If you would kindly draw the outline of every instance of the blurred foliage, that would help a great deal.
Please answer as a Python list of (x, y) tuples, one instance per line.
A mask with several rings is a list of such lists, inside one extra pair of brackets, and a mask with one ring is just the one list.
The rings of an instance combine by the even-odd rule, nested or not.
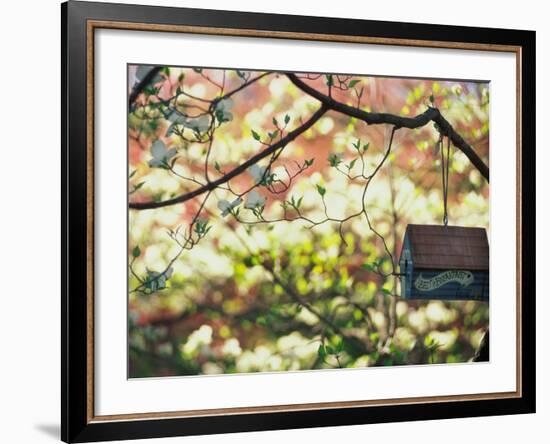
[[(258, 164), (231, 180), (228, 187), (217, 187), (201, 208), (203, 196), (178, 204), (150, 210), (129, 210), (129, 377), (225, 373), (466, 362), (473, 356), (489, 323), (489, 304), (470, 301), (406, 301), (399, 298), (399, 282), (391, 273), (399, 255), (407, 223), (439, 224), (442, 220), (441, 159), (436, 147), (439, 135), (433, 125), (396, 132), (390, 155), (364, 194), (373, 233), (363, 215), (338, 223), (360, 210), (365, 183), (356, 175), (373, 171), (383, 158), (392, 129), (385, 125), (370, 125), (331, 111), (285, 148), (275, 162)], [(307, 119), (319, 107), (316, 101), (298, 89), (283, 74), (241, 71), (164, 67), (129, 112), (129, 197), (132, 202), (162, 201), (186, 193), (227, 173)], [(489, 148), (489, 93), (488, 84), (391, 78), (310, 75), (307, 83), (326, 93), (331, 86), (334, 99), (371, 111), (413, 116), (434, 105), (488, 164)], [(449, 224), (489, 228), (489, 186), (466, 157), (453, 147), (449, 181)], [(129, 66), (130, 91), (150, 67)], [(193, 248), (183, 248), (178, 236), (192, 225)], [(244, 85), (228, 100), (214, 100)], [(322, 220), (328, 214), (332, 220), (313, 226), (308, 221)], [(251, 188), (239, 202), (235, 195)]]

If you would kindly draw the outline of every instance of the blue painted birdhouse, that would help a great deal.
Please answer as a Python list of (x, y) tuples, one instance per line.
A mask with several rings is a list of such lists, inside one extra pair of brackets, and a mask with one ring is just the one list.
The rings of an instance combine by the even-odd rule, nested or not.
[(406, 299), (472, 300), (489, 301), (489, 247), (487, 235), (485, 228), (426, 225), (408, 225), (405, 236), (399, 261), (401, 280), (401, 296)]

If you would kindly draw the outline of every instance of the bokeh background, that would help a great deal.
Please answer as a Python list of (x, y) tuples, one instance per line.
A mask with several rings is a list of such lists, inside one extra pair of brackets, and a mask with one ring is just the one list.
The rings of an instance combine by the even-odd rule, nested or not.
[[(129, 274), (129, 377), (140, 377), (323, 369), (388, 365), (465, 363), (473, 356), (489, 323), (489, 305), (482, 302), (403, 301), (399, 296), (399, 285), (393, 277), (383, 277), (371, 269), (374, 263), (387, 273), (398, 258), (407, 223), (442, 224), (443, 210), (440, 153), (435, 149), (439, 134), (432, 124), (416, 130), (401, 129), (395, 133), (391, 154), (369, 186), (366, 201), (371, 224), (384, 239), (391, 257), (363, 217), (354, 218), (342, 226), (328, 222), (310, 229), (304, 220), (245, 225), (230, 215), (222, 216), (219, 202), (235, 199), (226, 189), (216, 189), (199, 215), (211, 228), (200, 242), (178, 256), (179, 246), (168, 233), (193, 222), (200, 205), (200, 199), (153, 210), (129, 210), (128, 257), (133, 270)], [(175, 102), (179, 110), (190, 110), (219, 96), (221, 83), (227, 92), (264, 72), (169, 67), (164, 70), (154, 90), (144, 93), (129, 114), (129, 198), (130, 202), (160, 201), (188, 192), (199, 185), (181, 177), (204, 180), (205, 144), (191, 141), (194, 135), (166, 134), (171, 122), (154, 104), (185, 91)], [(371, 126), (332, 111), (286, 148), (272, 170), (280, 178), (306, 160), (315, 159), (284, 192), (272, 193), (264, 187), (258, 190), (265, 202), (264, 218), (281, 219), (283, 202), (302, 198), (300, 210), (312, 220), (322, 219), (325, 212), (318, 185), (327, 190), (324, 198), (329, 216), (341, 219), (360, 210), (363, 184), (339, 172), (328, 159), (336, 155), (343, 171), (358, 157), (354, 144), (369, 145), (364, 157), (366, 171), (372, 171), (383, 158), (392, 128), (386, 125)], [(353, 75), (346, 81), (357, 80), (352, 89), (331, 91), (334, 99), (371, 111), (414, 117), (433, 103), (487, 164), (489, 159), (489, 85), (484, 83), (363, 76)], [(209, 154), (209, 175), (219, 177), (265, 147), (252, 134), (266, 135), (274, 130), (273, 118), (282, 123), (289, 116), (288, 130), (297, 127), (318, 108), (319, 103), (298, 89), (283, 74), (271, 73), (232, 96), (231, 119), (218, 127)], [(449, 224), (489, 228), (489, 186), (461, 152), (452, 147), (449, 180)], [(152, 144), (159, 139), (169, 148), (176, 148), (177, 156), (172, 170), (150, 167)], [(177, 256), (165, 287), (156, 291), (131, 291), (140, 287), (139, 277), (163, 270)], [(233, 189), (244, 190), (255, 180), (252, 174), (245, 172), (230, 182)], [(307, 83), (327, 93), (326, 76), (311, 75)], [(129, 92), (140, 77), (139, 66), (129, 66)], [(361, 169), (357, 159), (350, 171)]]

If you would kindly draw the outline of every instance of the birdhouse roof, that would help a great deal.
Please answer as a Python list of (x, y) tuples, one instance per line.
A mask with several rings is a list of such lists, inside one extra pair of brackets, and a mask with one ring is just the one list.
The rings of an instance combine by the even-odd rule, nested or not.
[(489, 245), (485, 228), (432, 225), (408, 225), (405, 236), (409, 240), (412, 260), (415, 269), (459, 269), (485, 271), (489, 271)]

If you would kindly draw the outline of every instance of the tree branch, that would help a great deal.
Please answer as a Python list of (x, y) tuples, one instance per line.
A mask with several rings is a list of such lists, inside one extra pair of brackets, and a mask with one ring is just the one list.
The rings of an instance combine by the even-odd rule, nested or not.
[(263, 268), (272, 276), (273, 281), (281, 287), (290, 298), (300, 305), (304, 307), (325, 324), (335, 333), (339, 335), (351, 345), (360, 353), (365, 354), (371, 352), (367, 347), (359, 338), (349, 335), (336, 325), (332, 321), (326, 317), (318, 310), (306, 301), (281, 280), (277, 274), (271, 269), (264, 266)]
[(390, 124), (400, 128), (402, 127), (412, 129), (418, 128), (424, 126), (431, 121), (435, 122), (438, 126), (442, 134), (449, 137), (455, 146), (462, 151), (479, 171), (485, 179), (489, 182), (489, 169), (469, 144), (458, 134), (447, 120), (443, 116), (437, 108), (429, 108), (425, 112), (414, 117), (406, 117), (385, 113), (376, 113), (364, 111), (358, 108), (352, 107), (337, 101), (312, 87), (303, 81), (295, 73), (284, 73), (292, 83), (301, 90), (319, 101), (329, 109), (336, 111), (361, 120), (369, 124)]
[(159, 73), (162, 68), (161, 66), (155, 66), (145, 75), (141, 81), (136, 84), (132, 90), (131, 94), (129, 95), (128, 104), (130, 111), (133, 104), (136, 100), (139, 95), (151, 82), (155, 76)]
[(215, 189), (243, 172), (248, 168), (264, 158), (269, 156), (279, 149), (284, 147), (310, 128), (325, 114), (328, 108), (323, 104), (309, 119), (300, 126), (275, 143), (253, 156), (243, 163), (218, 179), (210, 182), (205, 185), (187, 193), (168, 200), (156, 202), (155, 201), (143, 202), (129, 202), (129, 208), (138, 210), (153, 209), (172, 205), (185, 202), (198, 196), (204, 193)]
[[(437, 108), (428, 108), (425, 112), (414, 117), (407, 117), (386, 113), (367, 112), (337, 101), (312, 87), (299, 78), (295, 73), (284, 73), (293, 84), (307, 94), (321, 102), (321, 107), (303, 124), (279, 140), (218, 179), (189, 192), (165, 201), (129, 202), (129, 209), (142, 210), (159, 208), (185, 202), (226, 183), (243, 172), (251, 166), (285, 146), (316, 123), (328, 110), (333, 110), (358, 119), (370, 124), (390, 124), (397, 128), (406, 128), (413, 129), (423, 127), (431, 121), (437, 124), (441, 133), (449, 137), (453, 144), (464, 153), (485, 179), (489, 182), (489, 168), (466, 141), (458, 134)], [(141, 90), (148, 84), (144, 82), (156, 68), (154, 68), (134, 89), (132, 93), (141, 86)]]

